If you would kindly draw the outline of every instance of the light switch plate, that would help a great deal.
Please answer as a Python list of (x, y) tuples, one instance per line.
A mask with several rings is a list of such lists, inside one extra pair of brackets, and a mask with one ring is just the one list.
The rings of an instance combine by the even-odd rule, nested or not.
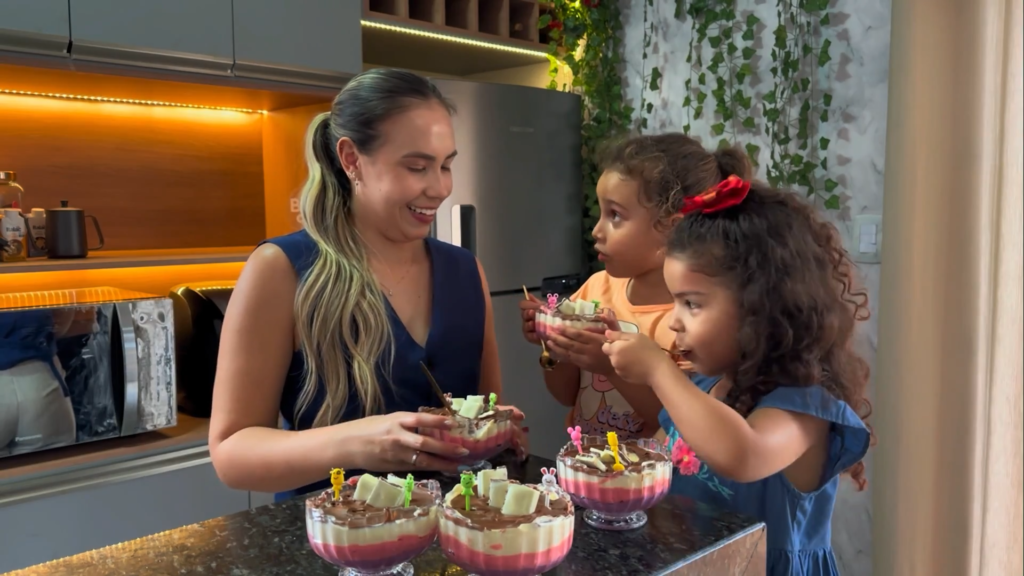
[(849, 242), (846, 248), (854, 262), (861, 263), (879, 263), (881, 259), (882, 235), (882, 215), (862, 214), (853, 217), (853, 221), (849, 226)]

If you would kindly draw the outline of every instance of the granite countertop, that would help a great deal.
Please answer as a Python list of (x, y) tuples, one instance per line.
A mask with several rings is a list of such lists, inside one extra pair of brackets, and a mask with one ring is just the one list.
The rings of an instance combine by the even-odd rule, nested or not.
[[(8, 576), (74, 575), (79, 576), (156, 576), (185, 574), (246, 576), (307, 575), (338, 575), (338, 569), (314, 554), (306, 538), (303, 498), (294, 499), (234, 514), (12, 572)], [(548, 573), (560, 576), (606, 574), (624, 575), (669, 574), (764, 574), (764, 524), (685, 498), (670, 495), (648, 512), (649, 522), (640, 529), (622, 532), (599, 531), (584, 523), (581, 508), (577, 508), (573, 547), (563, 563)], [(417, 575), (461, 576), (467, 573), (445, 559), (436, 543), (425, 553), (413, 561)], [(495, 464), (508, 466), (509, 477), (530, 483), (541, 483), (540, 467), (554, 466), (550, 460), (533, 456), (522, 465), (504, 455)], [(439, 478), (446, 490), (457, 484), (457, 478)]]

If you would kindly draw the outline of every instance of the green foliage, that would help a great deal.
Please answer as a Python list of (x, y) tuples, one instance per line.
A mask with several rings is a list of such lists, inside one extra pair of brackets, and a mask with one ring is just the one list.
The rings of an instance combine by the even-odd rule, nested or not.
[[(593, 248), (593, 239), (590, 232), (601, 214), (596, 197), (596, 185), (600, 175), (597, 154), (600, 146), (610, 139), (628, 131), (635, 111), (625, 104), (619, 67), (622, 62), (622, 21), (618, 2), (614, 0), (552, 0), (549, 5), (549, 11), (540, 18), (538, 26), (547, 33), (550, 42), (548, 47), (551, 81), (548, 88), (574, 91), (580, 94), (583, 100), (582, 137), (582, 173), (584, 196), (584, 224), (583, 237), (591, 269), (601, 269)], [(572, 86), (559, 86), (556, 80), (560, 60), (573, 75)], [(652, 74), (650, 80), (651, 86), (660, 86), (660, 74), (656, 77)]]

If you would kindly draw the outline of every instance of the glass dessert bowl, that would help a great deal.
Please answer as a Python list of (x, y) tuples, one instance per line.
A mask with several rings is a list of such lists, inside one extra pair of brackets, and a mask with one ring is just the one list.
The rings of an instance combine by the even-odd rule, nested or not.
[(540, 339), (546, 341), (550, 339), (550, 333), (566, 327), (602, 333), (606, 331), (606, 325), (601, 316), (598, 302), (564, 299), (558, 302), (558, 294), (549, 294), (547, 304), (538, 310), (535, 317), (535, 329)]
[[(670, 487), (672, 474), (672, 463), (667, 449), (652, 439), (614, 441), (619, 456), (617, 460), (610, 444), (604, 437), (581, 435), (579, 449), (573, 441), (563, 447), (557, 457), (558, 482), (576, 505), (586, 509), (584, 520), (595, 528), (609, 530), (626, 530), (642, 527), (647, 521), (646, 510), (657, 504), (667, 493)], [(622, 466), (622, 470), (615, 470), (617, 464)]]
[[(456, 415), (450, 418), (456, 425), (448, 430), (429, 428), (420, 429), (419, 433), (453, 444), (459, 445), (470, 451), (467, 455), (459, 459), (460, 469), (474, 471), (492, 467), (487, 459), (495, 456), (512, 445), (515, 424), (512, 419), (513, 410), (495, 408), (492, 402), (485, 402), (483, 396), (468, 396), (464, 398), (452, 398), (450, 403)], [(445, 408), (420, 407), (419, 412), (449, 416)]]
[(558, 488), (552, 471), (544, 485), (524, 485), (507, 479), (505, 468), (500, 467), (494, 470), (484, 470), (475, 475), (463, 472), (463, 481), (445, 496), (439, 521), (440, 529), (439, 541), (442, 552), (450, 561), (479, 576), (533, 576), (552, 569), (563, 561), (572, 546), (574, 530), (574, 507), (567, 495)]
[(413, 576), (413, 566), (407, 562), (423, 552), (435, 541), (438, 530), (438, 513), (442, 493), (436, 480), (415, 482), (410, 475), (406, 480), (390, 475), (386, 480), (365, 474), (340, 485), (337, 499), (332, 488), (306, 500), (306, 523), (308, 540), (313, 550), (322, 558), (340, 568), (343, 576), (379, 576), (390, 575)]

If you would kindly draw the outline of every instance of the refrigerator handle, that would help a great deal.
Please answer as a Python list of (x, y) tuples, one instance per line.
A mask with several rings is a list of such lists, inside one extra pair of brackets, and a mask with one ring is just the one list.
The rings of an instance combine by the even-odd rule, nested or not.
[(476, 253), (476, 232), (475, 225), (476, 217), (475, 206), (470, 204), (460, 204), (452, 206), (452, 244), (463, 247), (471, 252), (475, 257)]

